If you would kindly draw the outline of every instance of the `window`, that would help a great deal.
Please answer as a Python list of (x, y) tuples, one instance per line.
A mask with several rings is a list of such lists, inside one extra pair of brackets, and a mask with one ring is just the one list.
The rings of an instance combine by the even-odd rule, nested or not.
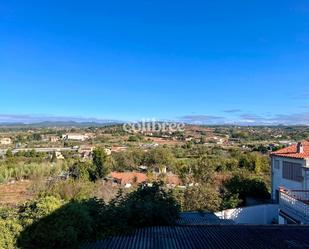
[(283, 174), (283, 178), (295, 181), (302, 181), (303, 179), (302, 175), (302, 171), (301, 164), (297, 163), (293, 163), (284, 161), (283, 164), (282, 172)]
[(275, 169), (279, 169), (280, 167), (280, 161), (278, 160), (274, 160), (274, 167)]

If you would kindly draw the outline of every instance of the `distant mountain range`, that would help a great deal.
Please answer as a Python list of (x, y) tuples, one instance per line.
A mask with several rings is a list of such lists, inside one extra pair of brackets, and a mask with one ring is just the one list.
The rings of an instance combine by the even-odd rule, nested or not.
[(6, 122), (0, 123), (0, 127), (35, 127), (39, 128), (44, 127), (91, 127), (101, 127), (119, 124), (121, 124), (122, 123), (117, 121), (111, 120), (105, 120), (107, 121), (95, 122), (89, 121), (85, 122), (69, 121), (46, 121), (30, 123), (14, 122)]

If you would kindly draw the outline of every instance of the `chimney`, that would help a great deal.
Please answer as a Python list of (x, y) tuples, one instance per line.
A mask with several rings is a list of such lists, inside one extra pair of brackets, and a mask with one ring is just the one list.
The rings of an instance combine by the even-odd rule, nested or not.
[(297, 145), (297, 153), (303, 153), (304, 152), (303, 145), (301, 142), (298, 142)]

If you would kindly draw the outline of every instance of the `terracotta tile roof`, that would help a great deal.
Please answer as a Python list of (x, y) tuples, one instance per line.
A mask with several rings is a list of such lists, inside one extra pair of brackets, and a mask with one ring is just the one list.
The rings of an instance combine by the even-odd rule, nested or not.
[(303, 151), (302, 153), (298, 153), (297, 150), (297, 144), (292, 145), (288, 147), (281, 149), (271, 153), (271, 155), (284, 157), (300, 159), (304, 159), (309, 158), (309, 142), (307, 141), (303, 141), (305, 142), (302, 142), (303, 147)]
[[(145, 173), (133, 172), (112, 172), (108, 175), (111, 177), (118, 180), (122, 185), (124, 185), (130, 183), (130, 184), (135, 183), (141, 183), (147, 181), (148, 179), (147, 175)], [(167, 174), (166, 176), (166, 180), (168, 184), (175, 185), (181, 185), (182, 183), (180, 179), (177, 175), (171, 174)]]
[(168, 184), (175, 185), (181, 185), (182, 183), (180, 179), (177, 175), (169, 175), (168, 173), (167, 178), (167, 180)]
[(147, 179), (147, 178), (146, 174), (137, 172), (111, 172), (110, 175), (111, 177), (116, 179), (120, 181), (123, 185), (130, 183), (141, 183), (146, 181)]

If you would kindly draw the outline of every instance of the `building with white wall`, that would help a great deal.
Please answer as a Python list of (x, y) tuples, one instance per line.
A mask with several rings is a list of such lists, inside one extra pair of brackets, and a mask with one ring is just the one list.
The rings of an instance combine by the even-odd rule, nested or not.
[(90, 137), (87, 135), (76, 133), (69, 133), (64, 135), (61, 137), (65, 140), (69, 140), (84, 141)]
[(263, 205), (258, 205), (247, 207), (242, 207), (231, 209), (224, 210), (217, 212), (214, 213), (217, 217), (223, 220), (229, 220), (234, 222), (232, 223), (238, 224), (265, 225), (274, 223), (276, 219), (277, 221), (278, 215), (278, 205), (276, 204), (261, 204)]
[(309, 224), (309, 142), (301, 142), (279, 150), (275, 152), (271, 153), (272, 187), (272, 198), (274, 202), (279, 202), (279, 217), (278, 219), (280, 224), (288, 224), (292, 223)]

